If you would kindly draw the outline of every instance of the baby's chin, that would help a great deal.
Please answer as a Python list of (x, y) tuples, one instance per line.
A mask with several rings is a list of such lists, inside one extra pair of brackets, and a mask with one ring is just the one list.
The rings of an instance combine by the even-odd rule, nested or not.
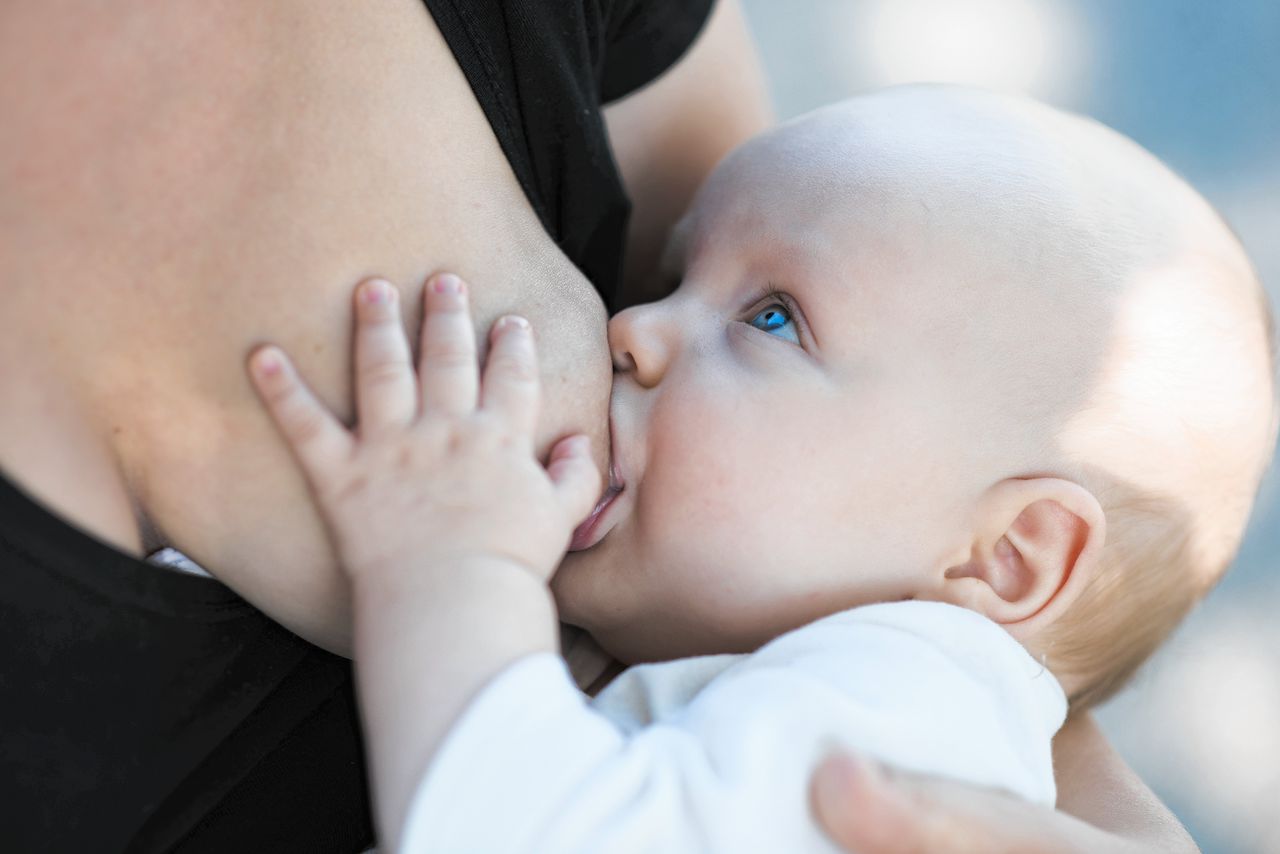
[(559, 618), (562, 622), (585, 630), (604, 651), (614, 658), (628, 664), (679, 657), (675, 655), (661, 656), (653, 641), (661, 636), (662, 630), (653, 617), (632, 607), (634, 600), (628, 601), (616, 579), (612, 582), (588, 560), (591, 551), (569, 554), (552, 578), (550, 586), (556, 605)]
[(600, 619), (593, 619), (597, 612), (607, 613), (607, 607), (593, 600), (599, 598), (592, 595), (592, 590), (600, 586), (592, 581), (593, 570), (591, 550), (580, 552), (570, 552), (561, 562), (549, 585), (555, 602), (559, 618), (563, 622), (591, 631), (593, 626), (599, 624)]

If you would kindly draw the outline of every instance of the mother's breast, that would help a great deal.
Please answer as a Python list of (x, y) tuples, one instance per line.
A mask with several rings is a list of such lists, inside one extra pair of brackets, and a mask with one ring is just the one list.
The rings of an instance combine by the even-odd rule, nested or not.
[(22, 131), (0, 141), (0, 274), (21, 290), (6, 297), (2, 332), (28, 337), (71, 383), (98, 431), (107, 436), (127, 490), (161, 535), (297, 632), (335, 647), (345, 645), (345, 592), (303, 485), (244, 380), (243, 359), (253, 344), (270, 339), (287, 348), (320, 395), (342, 414), (351, 412), (348, 356), (351, 288), (364, 275), (385, 275), (412, 295), (431, 270), (451, 269), (470, 281), (479, 326), (506, 312), (524, 313), (537, 329), (547, 391), (541, 439), (587, 429), (603, 451), (610, 371), (602, 305), (592, 289), (543, 232), (440, 34), (418, 0), (354, 4), (232, 2), (125, 4), (102, 12), (11, 7), (0, 27), (0, 107)]

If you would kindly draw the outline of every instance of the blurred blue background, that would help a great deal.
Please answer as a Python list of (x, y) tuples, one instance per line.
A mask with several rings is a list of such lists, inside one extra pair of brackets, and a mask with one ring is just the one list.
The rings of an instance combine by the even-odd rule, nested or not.
[[(940, 80), (1025, 92), (1059, 106), (1093, 116), (1131, 136), (1188, 178), (1236, 228), (1275, 301), (1280, 291), (1280, 0), (742, 0), (768, 74), (780, 118), (877, 86), (919, 80)], [(1273, 466), (1261, 493), (1248, 537), (1230, 574), (1127, 690), (1099, 712), (1100, 720), (1129, 762), (1176, 812), (1208, 854), (1280, 852), (1280, 473)]]

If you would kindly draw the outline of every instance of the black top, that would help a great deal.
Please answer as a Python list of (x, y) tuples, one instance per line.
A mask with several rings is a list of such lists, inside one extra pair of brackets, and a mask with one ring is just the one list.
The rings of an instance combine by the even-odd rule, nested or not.
[[(216, 581), (152, 566), (120, 553), (62, 521), (0, 476), (0, 851), (358, 852), (373, 842), (368, 797), (349, 662), (313, 647), (282, 628)], [(599, 106), (656, 78), (690, 45), (709, 13), (712, 0), (590, 0), (530, 3), (519, 0), (425, 0), (461, 66), (522, 186), (549, 233), (609, 301), (616, 286), (628, 206), (607, 142)]]
[(630, 208), (608, 142), (600, 106), (642, 87), (675, 62), (690, 45), (709, 14), (713, 0), (537, 0), (425, 0), (471, 86), (526, 195), (548, 233), (596, 287), (607, 305), (612, 309), (621, 269), (624, 236)]

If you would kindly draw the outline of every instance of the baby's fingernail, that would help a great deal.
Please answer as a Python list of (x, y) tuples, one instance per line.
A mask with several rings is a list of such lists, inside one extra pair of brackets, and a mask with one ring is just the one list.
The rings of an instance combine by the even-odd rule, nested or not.
[(552, 460), (560, 460), (589, 452), (589, 440), (584, 435), (577, 435), (562, 439), (553, 447)]
[(394, 295), (394, 289), (392, 285), (384, 280), (371, 280), (365, 284), (362, 293), (362, 300), (369, 305), (390, 303)]
[(455, 275), (447, 273), (436, 277), (432, 284), (433, 290), (439, 294), (463, 295), (464, 291), (464, 283)]
[(498, 331), (505, 332), (517, 329), (526, 331), (530, 329), (529, 321), (523, 317), (516, 315), (507, 315), (500, 318), (497, 322), (496, 327)]
[(279, 352), (274, 348), (265, 348), (257, 353), (252, 360), (253, 370), (261, 377), (271, 377), (281, 373), (282, 363)]

